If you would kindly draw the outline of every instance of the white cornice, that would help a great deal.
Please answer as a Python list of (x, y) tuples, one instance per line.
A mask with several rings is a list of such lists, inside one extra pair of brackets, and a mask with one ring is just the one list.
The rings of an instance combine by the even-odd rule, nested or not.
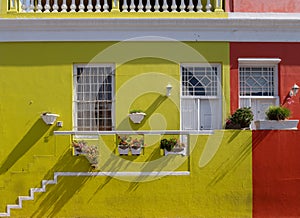
[(166, 37), (182, 41), (206, 41), (249, 42), (300, 42), (300, 14), (280, 14), (240, 13), (229, 13), (229, 18), (148, 18), (81, 18), (56, 18), (32, 19), (15, 18), (17, 19), (0, 18), (0, 41), (4, 42), (23, 41), (119, 41), (137, 37), (152, 36)]

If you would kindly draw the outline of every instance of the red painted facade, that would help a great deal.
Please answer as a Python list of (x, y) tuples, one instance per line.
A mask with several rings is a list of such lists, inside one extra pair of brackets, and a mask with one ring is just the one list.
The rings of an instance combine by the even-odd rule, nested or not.
[(300, 217), (300, 149), (299, 145), (300, 139), (300, 131), (253, 131), (253, 180), (253, 217), (258, 218), (277, 217), (275, 218), (288, 217)]
[(230, 96), (231, 100), (231, 114), (238, 108), (239, 102), (238, 103), (239, 95), (239, 90), (238, 63), (238, 58), (279, 58), (282, 60), (279, 64), (278, 74), (279, 84), (278, 83), (279, 90), (280, 104), (285, 106), (291, 109), (292, 114), (291, 119), (300, 119), (300, 92), (297, 96), (293, 96), (287, 103), (286, 98), (288, 95), (290, 90), (295, 83), (300, 86), (300, 58), (299, 54), (300, 48), (300, 43), (265, 43), (267, 42), (259, 43), (242, 42), (240, 43), (230, 43), (230, 60), (231, 64), (230, 69), (230, 80), (231, 92)]
[(291, 13), (300, 12), (300, 4), (299, 0), (226, 0), (225, 3), (226, 11), (229, 12), (282, 12)]

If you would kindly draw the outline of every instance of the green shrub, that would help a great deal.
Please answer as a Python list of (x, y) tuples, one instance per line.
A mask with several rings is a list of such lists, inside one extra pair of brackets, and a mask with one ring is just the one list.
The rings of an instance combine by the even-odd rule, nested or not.
[(270, 120), (284, 120), (289, 117), (291, 113), (289, 109), (285, 107), (277, 106), (270, 106), (266, 112), (267, 119)]
[(228, 129), (236, 129), (247, 128), (250, 126), (251, 122), (253, 119), (253, 114), (250, 107), (243, 107), (245, 108), (240, 108), (235, 111), (227, 120), (225, 128)]

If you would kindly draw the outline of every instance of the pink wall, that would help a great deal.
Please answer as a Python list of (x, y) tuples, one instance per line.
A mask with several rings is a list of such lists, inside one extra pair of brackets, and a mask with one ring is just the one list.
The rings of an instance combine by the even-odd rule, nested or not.
[(286, 106), (291, 109), (292, 113), (291, 119), (300, 119), (300, 93), (296, 96), (293, 97), (289, 103), (284, 101), (291, 88), (296, 82), (300, 87), (300, 43), (230, 43), (230, 58), (231, 64), (230, 77), (231, 95), (231, 112), (234, 112), (238, 107), (238, 58), (280, 58), (281, 60), (279, 67), (279, 91), (280, 103)]
[(253, 131), (253, 151), (252, 163), (253, 169), (252, 175), (253, 181), (253, 218), (284, 218), (300, 217), (300, 151), (299, 147), (300, 135), (300, 131)]
[(296, 12), (300, 12), (300, 1), (298, 0), (225, 0), (225, 10), (229, 12), (229, 11), (234, 12), (287, 12), (291, 13)]

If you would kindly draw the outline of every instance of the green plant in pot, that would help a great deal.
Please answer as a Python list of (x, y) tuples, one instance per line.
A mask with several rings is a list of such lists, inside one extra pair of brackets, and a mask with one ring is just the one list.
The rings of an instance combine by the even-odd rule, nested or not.
[(226, 122), (225, 129), (238, 129), (249, 128), (250, 125), (253, 120), (254, 117), (250, 107), (245, 107), (237, 109), (231, 116), (230, 116)]
[(288, 118), (291, 114), (291, 112), (288, 108), (280, 106), (270, 106), (266, 112), (267, 119), (270, 120), (284, 120)]

